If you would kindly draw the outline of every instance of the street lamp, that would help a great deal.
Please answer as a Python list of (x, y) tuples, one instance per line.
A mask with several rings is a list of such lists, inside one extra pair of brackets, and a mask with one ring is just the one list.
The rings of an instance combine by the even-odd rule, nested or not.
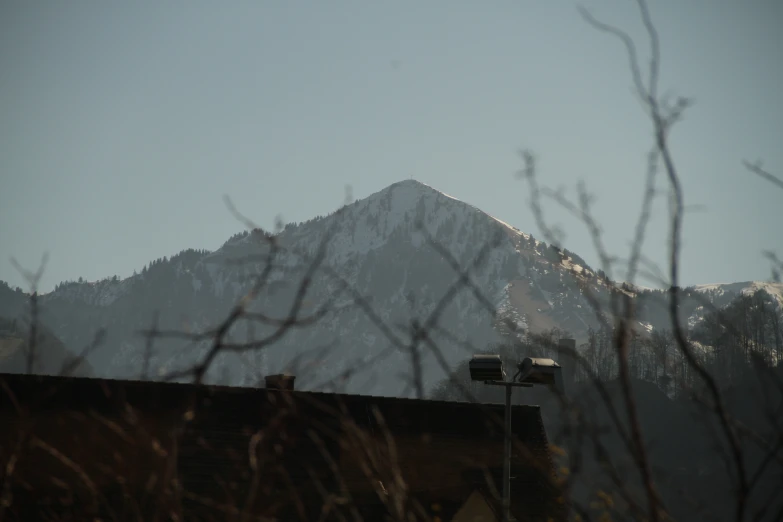
[(560, 393), (565, 393), (561, 373), (561, 368), (553, 359), (535, 358), (526, 357), (518, 366), (518, 370), (511, 381), (505, 381), (505, 373), (500, 355), (476, 354), (469, 363), (469, 370), (472, 381), (483, 381), (486, 385), (505, 386), (505, 405), (504, 422), (505, 426), (504, 445), (503, 494), (503, 522), (510, 522), (510, 475), (511, 453), (511, 393), (514, 387), (531, 387), (537, 384), (552, 386)]

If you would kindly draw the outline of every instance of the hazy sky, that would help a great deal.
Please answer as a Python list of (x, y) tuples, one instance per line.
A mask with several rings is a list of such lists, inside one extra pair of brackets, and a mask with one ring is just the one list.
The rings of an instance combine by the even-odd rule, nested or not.
[[(188, 248), (215, 249), (241, 227), (224, 207), (222, 196), (230, 195), (239, 209), (269, 228), (279, 213), (287, 221), (299, 221), (332, 211), (342, 203), (346, 184), (359, 199), (402, 179), (416, 178), (539, 237), (529, 206), (527, 187), (513, 175), (522, 166), (516, 151), (525, 146), (537, 153), (541, 183), (572, 193), (582, 178), (596, 195), (595, 209), (612, 253), (625, 255), (639, 208), (651, 130), (632, 91), (625, 54), (618, 42), (584, 24), (573, 2), (552, 0), (331, 2), (266, 1), (1, 2), (0, 7), (0, 279), (23, 285), (9, 258), (33, 268), (46, 250), (51, 254), (43, 289), (67, 279), (127, 276), (150, 260)], [(686, 216), (682, 277), (685, 284), (767, 279), (770, 272), (761, 250), (774, 249), (783, 255), (783, 192), (741, 169), (742, 159), (764, 159), (769, 170), (783, 174), (783, 1), (650, 0), (651, 9), (662, 39), (662, 89), (696, 99), (671, 139), (691, 213)], [(634, 1), (598, 0), (583, 3), (599, 18), (627, 29), (638, 40), (644, 57), (648, 48)], [(546, 204), (547, 216), (567, 230), (566, 246), (597, 266), (597, 258), (585, 230), (553, 204)], [(658, 199), (646, 256), (665, 262), (665, 195)]]

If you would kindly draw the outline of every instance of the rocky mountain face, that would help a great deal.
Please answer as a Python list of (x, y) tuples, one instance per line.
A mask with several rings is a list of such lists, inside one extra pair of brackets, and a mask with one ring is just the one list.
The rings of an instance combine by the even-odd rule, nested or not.
[[(40, 297), (42, 322), (74, 352), (90, 344), (98, 330), (105, 329), (105, 342), (88, 356), (96, 375), (118, 378), (154, 377), (193, 365), (208, 351), (209, 339), (157, 338), (152, 343), (140, 333), (155, 325), (158, 329), (197, 334), (215, 328), (264, 273), (267, 279), (248, 309), (267, 318), (285, 318), (298, 299), (302, 280), (310, 281), (302, 301), (301, 316), (319, 314), (327, 304), (329, 311), (310, 325), (290, 329), (271, 345), (251, 352), (222, 354), (212, 366), (206, 380), (238, 385), (254, 384), (265, 374), (294, 368), (301, 388), (332, 384), (354, 392), (391, 395), (409, 392), (413, 374), (411, 352), (394, 346), (379, 321), (386, 325), (402, 345), (410, 342), (413, 320), (424, 322), (435, 311), (439, 317), (429, 335), (442, 357), (426, 346), (420, 351), (423, 382), (429, 387), (444, 377), (443, 361), (452, 367), (473, 351), (518, 335), (557, 328), (580, 340), (599, 323), (584, 293), (586, 288), (605, 303), (611, 291), (578, 255), (553, 248), (473, 207), (411, 179), (396, 184), (325, 217), (287, 226), (274, 236), (281, 250), (272, 258), (263, 233), (244, 233), (234, 236), (215, 252), (189, 250), (154, 262), (132, 278), (61, 284), (55, 291)], [(685, 321), (695, 325), (711, 306), (723, 307), (735, 297), (762, 287), (783, 303), (783, 286), (759, 282), (693, 287), (681, 310)], [(628, 287), (619, 290), (637, 299), (641, 331), (668, 327), (664, 293)], [(278, 327), (269, 319), (265, 323), (238, 321), (228, 333), (227, 342), (263, 339)], [(15, 317), (24, 313), (27, 295), (0, 287), (0, 316)], [(470, 279), (482, 298), (463, 286), (443, 306), (438, 305), (459, 277), (445, 251), (463, 268), (470, 268)], [(365, 369), (350, 374), (351, 367)]]

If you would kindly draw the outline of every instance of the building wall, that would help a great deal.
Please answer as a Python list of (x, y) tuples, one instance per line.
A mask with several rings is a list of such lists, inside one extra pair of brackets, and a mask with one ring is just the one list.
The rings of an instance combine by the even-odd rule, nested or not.
[[(334, 502), (344, 503), (349, 496), (369, 514), (365, 519), (379, 519), (379, 493), (404, 491), (447, 521), (472, 493), (474, 481), (485, 482), (485, 471), (499, 485), (502, 466), (502, 428), (487, 420), (484, 410), (503, 410), (493, 406), (322, 394), (169, 384), (21, 376), (1, 376), (19, 403), (26, 404), (33, 415), (20, 414), (9, 394), (0, 394), (0, 474), (12, 463), (15, 507), (45, 497), (54, 505), (89, 508), (97, 497), (105, 518), (119, 520), (151, 520), (156, 510), (184, 512), (184, 520), (222, 520), (246, 507), (251, 513), (299, 519), (317, 519), (325, 502), (322, 492), (337, 493)], [(537, 454), (547, 456), (546, 439), (537, 407), (516, 407), (511, 427)], [(512, 467), (512, 489), (521, 506), (541, 505), (547, 493), (525, 463), (517, 460)], [(391, 447), (373, 414), (376, 408), (393, 434)], [(41, 519), (28, 513), (16, 514), (19, 521)], [(344, 499), (342, 485), (349, 489)]]
[(163, 422), (154, 418), (138, 418), (133, 424), (122, 418), (81, 411), (49, 411), (22, 417), (4, 415), (0, 420), (0, 464), (5, 471), (9, 463), (13, 463), (12, 472), (4, 474), (13, 494), (12, 513), (35, 504), (47, 506), (53, 512), (108, 513), (115, 510), (146, 510), (164, 506), (165, 484), (176, 477), (176, 459), (175, 448)]
[(378, 434), (368, 436), (369, 444), (358, 440), (354, 437), (345, 437), (341, 445), (343, 450), (340, 456), (340, 468), (347, 483), (357, 490), (368, 490), (373, 488), (367, 478), (366, 472), (361, 465), (361, 459), (368, 463), (377, 458), (376, 468), (379, 474), (389, 482), (396, 471), (404, 477), (411, 491), (442, 490), (446, 491), (464, 488), (464, 470), (486, 467), (491, 469), (502, 467), (503, 447), (499, 441), (492, 441), (435, 435), (405, 435), (393, 437), (393, 452), (385, 436)]

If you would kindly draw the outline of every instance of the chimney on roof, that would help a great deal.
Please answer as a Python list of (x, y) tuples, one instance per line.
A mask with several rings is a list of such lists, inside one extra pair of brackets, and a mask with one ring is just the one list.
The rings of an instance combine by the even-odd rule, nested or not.
[(563, 369), (562, 371), (564, 384), (566, 391), (572, 388), (574, 384), (577, 362), (575, 355), (576, 353), (576, 343), (575, 339), (565, 338), (560, 338), (558, 345), (558, 361), (561, 365)]
[(276, 374), (274, 375), (269, 375), (265, 377), (265, 387), (268, 389), (272, 389), (294, 391), (294, 382), (296, 377), (294, 375), (286, 374)]

